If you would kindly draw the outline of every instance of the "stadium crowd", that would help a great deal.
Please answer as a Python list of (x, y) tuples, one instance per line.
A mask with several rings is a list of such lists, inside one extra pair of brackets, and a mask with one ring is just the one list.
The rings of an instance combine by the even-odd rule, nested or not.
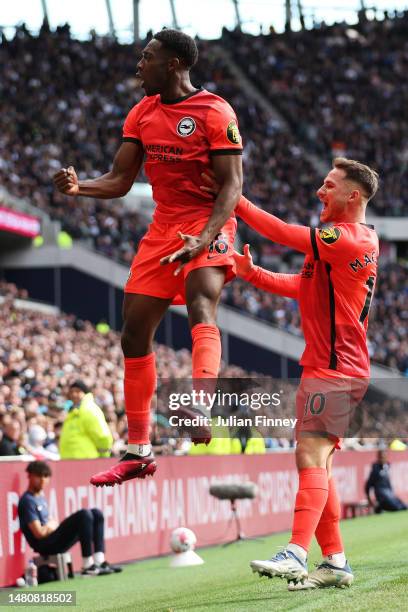
[(381, 171), (382, 186), (371, 207), (379, 215), (403, 216), (408, 210), (407, 138), (408, 128), (405, 111), (408, 101), (408, 86), (404, 76), (408, 68), (407, 42), (408, 24), (408, 10), (398, 16), (380, 21), (361, 18), (355, 27), (344, 24), (276, 35), (254, 37), (237, 31), (231, 33), (224, 31), (223, 44), (229, 46), (235, 59), (252, 80), (267, 96), (289, 122), (299, 141), (306, 142), (309, 148), (325, 159), (338, 154), (361, 160)]
[[(380, 21), (362, 21), (354, 29), (344, 25), (299, 32), (255, 37), (225, 30), (221, 45), (233, 49), (233, 58), (290, 122), (292, 130), (288, 130), (246, 94), (216, 50), (216, 43), (199, 41), (200, 59), (193, 72), (193, 82), (226, 97), (236, 110), (244, 140), (245, 192), (251, 199), (289, 221), (317, 224), (318, 203), (313, 193), (321, 180), (309, 162), (302, 143), (328, 160), (334, 154), (343, 153), (379, 168), (383, 177), (382, 188), (371, 206), (378, 213), (401, 215), (406, 211), (407, 176), (405, 143), (407, 134), (404, 112), (408, 88), (400, 77), (406, 68), (405, 41), (408, 19), (404, 17)], [(140, 99), (142, 92), (135, 88), (135, 68), (141, 47), (120, 44), (107, 38), (96, 37), (86, 42), (72, 39), (68, 25), (51, 32), (45, 25), (35, 38), (21, 25), (11, 41), (2, 35), (0, 58), (2, 64), (0, 134), (0, 177), (2, 184), (15, 195), (25, 197), (63, 223), (64, 228), (75, 238), (86, 238), (100, 251), (128, 263), (145, 228), (142, 220), (119, 202), (66, 198), (53, 189), (51, 178), (61, 163), (74, 165), (81, 176), (93, 177), (107, 170), (119, 143), (123, 121), (130, 107)]]
[[(74, 238), (88, 239), (95, 248), (128, 264), (145, 228), (144, 223), (135, 212), (128, 211), (120, 201), (105, 201), (82, 198), (70, 199), (55, 191), (52, 184), (52, 177), (61, 164), (73, 165), (81, 178), (97, 176), (107, 170), (120, 143), (123, 121), (132, 105), (141, 99), (142, 92), (136, 89), (134, 76), (141, 47), (120, 44), (107, 38), (98, 38), (85, 42), (72, 39), (67, 25), (51, 33), (45, 25), (36, 38), (21, 25), (11, 41), (3, 36), (0, 48), (0, 60), (2, 66), (0, 132), (0, 181), (15, 196), (28, 198), (36, 206), (62, 222), (63, 228)], [(245, 192), (252, 199), (290, 221), (317, 223), (318, 202), (313, 193), (319, 180), (302, 147), (287, 128), (274, 119), (243, 91), (212, 43), (199, 42), (200, 59), (192, 74), (194, 84), (216, 92), (228, 100), (237, 112), (244, 141)]]
[[(0, 282), (0, 297), (2, 304), (0, 315), (0, 455), (30, 454), (38, 459), (59, 459), (59, 442), (64, 421), (72, 403), (69, 397), (69, 386), (80, 377), (91, 390), (96, 403), (102, 409), (113, 437), (112, 453), (117, 456), (124, 452), (127, 436), (127, 428), (123, 398), (123, 364), (119, 335), (113, 331), (99, 332), (92, 324), (70, 315), (45, 313), (32, 308), (27, 300), (27, 293), (6, 282)], [(347, 445), (354, 448), (366, 448), (373, 445), (373, 439), (384, 435), (392, 438), (400, 428), (402, 405), (397, 400), (375, 401), (369, 412), (371, 420), (365, 426), (363, 438), (348, 440)], [(190, 444), (169, 426), (168, 415), (159, 390), (154, 406), (151, 433), (154, 448), (158, 454), (186, 454)], [(191, 377), (191, 353), (185, 349), (177, 351), (162, 345), (155, 345), (159, 380), (166, 381)], [(280, 380), (279, 386), (285, 385), (285, 400), (279, 407), (279, 418), (293, 418), (295, 387), (291, 383)], [(271, 430), (261, 428), (268, 450), (290, 449), (292, 441), (283, 431), (271, 438)], [(220, 378), (247, 379), (251, 377), (261, 380), (255, 372), (249, 373), (237, 366), (222, 364)], [(237, 416), (245, 416), (246, 407), (239, 405), (234, 408)], [(15, 303), (17, 297), (27, 305), (23, 308)], [(263, 390), (274, 381), (262, 380)], [(278, 416), (261, 410), (265, 416)], [(256, 385), (253, 392), (260, 392)]]
[[(0, 316), (0, 430), (11, 455), (29, 452), (38, 458), (58, 458), (58, 444), (62, 423), (72, 403), (68, 398), (70, 384), (80, 377), (92, 391), (96, 402), (102, 409), (113, 435), (113, 453), (117, 455), (124, 449), (127, 433), (123, 396), (123, 361), (118, 332), (100, 333), (91, 323), (80, 320), (71, 315), (45, 314), (29, 308), (16, 308), (15, 299), (27, 300), (27, 293), (6, 282), (0, 282), (0, 297), (2, 301)], [(158, 379), (191, 378), (191, 353), (187, 350), (176, 351), (163, 345), (156, 345)], [(169, 428), (165, 429), (166, 419), (162, 413), (152, 425), (152, 436), (156, 447), (160, 447), (161, 452), (187, 452), (184, 444)], [(220, 375), (225, 378), (240, 378), (248, 376), (247, 372), (236, 366), (223, 364)]]
[[(307, 136), (314, 144), (315, 150), (330, 159), (334, 142), (354, 142), (345, 152), (380, 166), (386, 182), (375, 199), (376, 207), (401, 212), (407, 173), (395, 177), (396, 168), (402, 171), (406, 166), (394, 156), (403, 155), (404, 147), (391, 146), (396, 131), (403, 144), (405, 131), (402, 108), (406, 87), (402, 87), (401, 96), (392, 96), (390, 88), (405, 60), (398, 45), (407, 26), (406, 18), (390, 21), (361, 23), (352, 35), (344, 25), (319, 30), (258, 37), (225, 31), (222, 43), (234, 45), (234, 56), (261, 88), (268, 88), (266, 92), (292, 123), (297, 139), (255, 102), (246, 96), (211, 42), (200, 42), (200, 60), (194, 71), (193, 81), (227, 98), (237, 111), (244, 140), (245, 192), (253, 201), (290, 222), (317, 224), (319, 204), (313, 192), (320, 181), (299, 142)], [(0, 181), (15, 195), (29, 198), (35, 205), (61, 221), (66, 231), (75, 238), (87, 239), (96, 249), (129, 265), (137, 245), (146, 228), (144, 220), (124, 206), (123, 202), (64, 197), (53, 188), (52, 176), (62, 162), (76, 166), (81, 176), (95, 176), (107, 169), (119, 144), (122, 123), (130, 106), (140, 98), (142, 92), (135, 90), (134, 75), (139, 48), (96, 37), (87, 42), (74, 41), (67, 25), (52, 33), (44, 25), (38, 37), (32, 37), (22, 25), (12, 40), (2, 39), (0, 54), (2, 67), (0, 115)], [(371, 354), (375, 361), (407, 371), (406, 328), (406, 272), (401, 266), (389, 280), (385, 269), (377, 289), (379, 321), (386, 308), (389, 323), (384, 339), (373, 316), (370, 332)], [(225, 291), (224, 298), (227, 303), (258, 316), (294, 333), (299, 333), (299, 315), (294, 302), (263, 294), (238, 282)], [(286, 251), (267, 242), (242, 224), (239, 229), (242, 240), (250, 243), (259, 263), (267, 262), (272, 249), (283, 257)], [(362, 94), (351, 101), (339, 100), (338, 87), (346, 93), (358, 86)], [(354, 132), (356, 123), (342, 120), (346, 111), (363, 118), (361, 129)], [(334, 68), (340, 50), (344, 76), (340, 80)], [(315, 73), (316, 58), (324, 57), (323, 70)], [(261, 81), (257, 68), (261, 60), (264, 67)], [(325, 77), (324, 92), (317, 84)], [(395, 123), (385, 122), (391, 112)], [(381, 53), (377, 52), (377, 40), (381, 40)], [(340, 136), (340, 124), (345, 132)]]
[[(305, 147), (329, 160), (333, 154), (343, 153), (379, 167), (383, 178), (382, 187), (372, 206), (378, 214), (406, 215), (408, 192), (405, 107), (408, 89), (404, 78), (408, 54), (405, 41), (408, 23), (406, 16), (392, 20), (361, 22), (354, 28), (342, 25), (313, 31), (253, 37), (237, 32), (225, 32), (221, 43), (232, 48), (234, 59), (260, 89), (264, 91), (289, 122), (290, 131), (245, 94), (212, 42), (199, 41), (200, 59), (193, 73), (193, 82), (225, 97), (237, 112), (245, 145), (244, 156), (245, 194), (256, 203), (288, 221), (317, 225), (319, 205), (314, 193), (321, 179), (305, 154)], [(45, 25), (38, 36), (33, 36), (21, 25), (11, 40), (2, 35), (0, 50), (0, 181), (14, 196), (23, 197), (59, 221), (72, 238), (83, 239), (105, 255), (129, 264), (145, 228), (145, 221), (118, 201), (66, 198), (54, 189), (51, 177), (61, 164), (76, 166), (80, 177), (94, 177), (107, 170), (120, 142), (122, 123), (130, 107), (142, 97), (133, 80), (140, 48), (97, 37), (84, 43), (73, 39), (67, 25), (52, 33)], [(113, 434), (115, 455), (122, 451), (126, 437), (122, 384), (122, 356), (117, 333), (99, 334), (91, 324), (67, 315), (47, 315), (13, 308), (14, 297), (28, 297), (14, 287), (2, 283), (0, 293), (5, 299), (0, 316), (0, 429), (19, 446), (34, 453), (58, 454), (58, 438), (69, 403), (66, 390), (79, 371), (103, 410)], [(381, 269), (371, 313), (369, 344), (372, 359), (408, 374), (407, 298), (408, 280), (405, 267), (389, 263)], [(224, 290), (223, 302), (300, 335), (300, 320), (296, 302), (261, 292), (237, 279)], [(159, 377), (190, 376), (190, 353), (157, 345)], [(244, 226), (239, 227), (242, 241), (250, 242), (261, 266), (274, 248)], [(159, 422), (152, 424), (152, 435), (163, 452), (183, 452), (181, 441), (170, 441)], [(225, 377), (247, 375), (240, 369), (228, 365), (220, 374)], [(275, 253), (286, 256), (278, 246)]]

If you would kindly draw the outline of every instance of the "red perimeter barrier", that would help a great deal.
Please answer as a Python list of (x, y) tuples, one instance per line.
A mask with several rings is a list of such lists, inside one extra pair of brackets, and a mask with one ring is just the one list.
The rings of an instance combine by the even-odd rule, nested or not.
[[(159, 466), (154, 478), (130, 481), (120, 487), (108, 488), (95, 488), (88, 484), (90, 476), (115, 462), (111, 459), (97, 460), (65, 461), (52, 463), (53, 475), (46, 494), (49, 504), (50, 516), (62, 521), (65, 517), (81, 508), (99, 507), (105, 515), (106, 555), (109, 561), (116, 562), (142, 558), (169, 553), (169, 533), (177, 526), (187, 526), (196, 532), (199, 547), (227, 541), (235, 536), (235, 526), (228, 523), (231, 515), (229, 502), (216, 500), (207, 493), (210, 485), (216, 480), (237, 481), (250, 480), (258, 484), (258, 495), (256, 499), (238, 501), (238, 507), (245, 535), (261, 535), (284, 530), (290, 527), (297, 480), (293, 452), (255, 456), (165, 457), (158, 459)], [(27, 561), (33, 554), (21, 534), (17, 515), (18, 498), (26, 488), (25, 463), (6, 462), (0, 463), (0, 586), (15, 584), (16, 578), (23, 574)], [(364, 483), (376, 452), (345, 451), (336, 454), (334, 473), (342, 502), (360, 501), (364, 496)], [(392, 464), (391, 474), (396, 494), (408, 498), (408, 451), (388, 453)], [(80, 568), (80, 546), (75, 544), (73, 557), (76, 570)]]

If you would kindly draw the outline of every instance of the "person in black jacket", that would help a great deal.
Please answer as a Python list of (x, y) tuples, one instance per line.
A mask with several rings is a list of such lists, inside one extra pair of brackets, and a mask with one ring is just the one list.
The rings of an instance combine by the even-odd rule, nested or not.
[(6, 414), (3, 418), (0, 430), (0, 456), (15, 456), (27, 453), (27, 452), (24, 448), (20, 446), (19, 442), (21, 434), (21, 427), (19, 421), (10, 415)]
[[(387, 460), (387, 455), (385, 450), (378, 450), (377, 462), (373, 464), (370, 474), (365, 486), (365, 490), (369, 504), (375, 507), (375, 511), (379, 513), (383, 511), (392, 511), (407, 510), (407, 505), (394, 494), (390, 478), (390, 464)], [(377, 504), (375, 503), (370, 494), (373, 488)]]

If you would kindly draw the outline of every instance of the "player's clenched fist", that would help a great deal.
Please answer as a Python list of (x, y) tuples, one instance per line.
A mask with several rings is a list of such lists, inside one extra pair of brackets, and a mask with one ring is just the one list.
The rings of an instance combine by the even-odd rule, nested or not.
[(54, 176), (53, 180), (55, 185), (60, 192), (69, 195), (73, 196), (78, 194), (79, 190), (79, 185), (78, 178), (74, 169), (72, 166), (67, 168), (63, 168), (57, 172)]

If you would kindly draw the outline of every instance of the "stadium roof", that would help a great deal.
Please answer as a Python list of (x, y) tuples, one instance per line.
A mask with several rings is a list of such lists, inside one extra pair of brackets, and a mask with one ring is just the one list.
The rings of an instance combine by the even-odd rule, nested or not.
[(271, 25), (278, 31), (283, 31), (285, 24), (285, 5), (292, 4), (293, 29), (298, 29), (300, 25), (298, 6), (302, 6), (306, 27), (312, 27), (313, 23), (324, 21), (329, 24), (345, 20), (351, 23), (356, 21), (358, 10), (364, 6), (368, 11), (368, 16), (382, 18), (385, 10), (391, 11), (408, 9), (408, 0), (325, 0), (255, 0), (154, 0), (72, 0), (65, 2), (58, 0), (15, 0), (11, 2), (2, 2), (0, 17), (0, 25), (8, 35), (18, 23), (25, 22), (28, 28), (34, 32), (40, 27), (46, 10), (51, 28), (64, 23), (68, 22), (74, 35), (80, 38), (87, 38), (89, 32), (93, 27), (99, 35), (103, 35), (114, 29), (119, 40), (129, 42), (133, 39), (135, 6), (138, 14), (138, 31), (142, 39), (149, 30), (158, 30), (165, 26), (171, 27), (175, 25), (192, 35), (198, 34), (201, 38), (219, 38), (223, 26), (231, 29), (235, 27), (239, 15), (243, 30), (255, 34), (259, 34), (261, 26), (265, 34)]

